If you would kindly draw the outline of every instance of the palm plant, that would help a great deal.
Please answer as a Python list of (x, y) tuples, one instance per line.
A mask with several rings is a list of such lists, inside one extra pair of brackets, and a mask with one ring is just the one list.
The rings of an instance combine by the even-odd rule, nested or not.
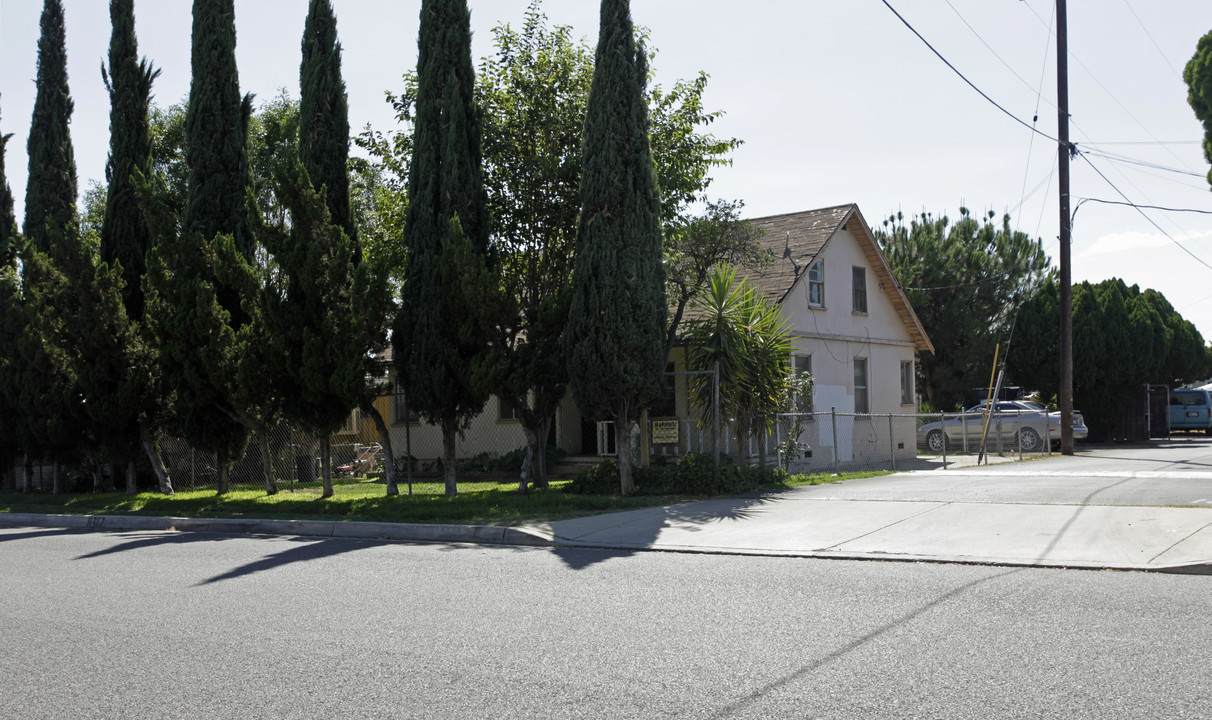
[[(719, 363), (719, 414), (733, 424), (739, 453), (753, 434), (760, 432), (763, 439), (772, 427), (788, 379), (784, 370), (790, 358), (789, 329), (779, 307), (762, 298), (760, 290), (743, 278), (738, 281), (735, 270), (727, 265), (718, 265), (708, 278), (708, 291), (696, 302), (697, 319), (691, 322), (687, 336), (689, 346), (688, 358), (691, 369), (710, 371)], [(711, 381), (704, 376), (696, 376), (690, 391), (692, 403), (702, 410), (700, 418), (708, 418), (715, 403)], [(765, 442), (759, 444), (760, 463), (765, 464)]]

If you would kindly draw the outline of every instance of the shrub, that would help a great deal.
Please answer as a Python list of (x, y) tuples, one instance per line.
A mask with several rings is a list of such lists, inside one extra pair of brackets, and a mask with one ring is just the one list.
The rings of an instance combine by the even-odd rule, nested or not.
[[(718, 469), (711, 456), (699, 454), (688, 454), (679, 462), (669, 465), (655, 465), (636, 469), (634, 495), (711, 495), (734, 494), (785, 484), (787, 476), (785, 472), (776, 468), (763, 468), (746, 464), (737, 464), (725, 458)], [(620, 487), (617, 461), (607, 460), (577, 476), (565, 488), (565, 492), (587, 495), (617, 495)]]

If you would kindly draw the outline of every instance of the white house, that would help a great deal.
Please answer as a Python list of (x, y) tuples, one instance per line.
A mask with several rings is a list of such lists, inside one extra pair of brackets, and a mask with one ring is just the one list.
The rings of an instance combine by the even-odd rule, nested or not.
[[(891, 447), (898, 458), (915, 456), (916, 427), (912, 418), (891, 417), (915, 412), (914, 354), (934, 349), (890, 270), (856, 204), (840, 206), (750, 220), (765, 232), (761, 242), (775, 252), (776, 262), (749, 276), (771, 301), (779, 303), (792, 329), (795, 368), (814, 373), (813, 418), (801, 439), (813, 447), (813, 457), (801, 459), (799, 466), (818, 466), (888, 456)], [(687, 375), (674, 375), (668, 396), (650, 410), (652, 453), (677, 456), (688, 452), (711, 452), (712, 430), (701, 425), (698, 412), (689, 406)], [(525, 444), (516, 415), (494, 396), (458, 442), (458, 456), (499, 455)], [(605, 424), (584, 421), (569, 395), (556, 415), (552, 441), (571, 455), (613, 455), (613, 431)], [(401, 397), (382, 399), (381, 410), (392, 426), (395, 453), (404, 455), (406, 426), (413, 456), (424, 459), (441, 455), (440, 432), (416, 419), (406, 423)], [(667, 370), (680, 373), (686, 371), (684, 348), (676, 348)], [(835, 438), (831, 410), (841, 413)]]
[[(749, 277), (761, 287), (767, 298), (779, 303), (792, 329), (795, 369), (810, 371), (815, 379), (812, 406), (815, 417), (804, 438), (814, 448), (812, 466), (833, 462), (835, 449), (841, 462), (888, 455), (890, 447), (897, 457), (912, 458), (915, 454), (915, 426), (912, 419), (894, 417), (915, 413), (915, 358), (917, 352), (933, 352), (932, 344), (889, 267), (857, 205), (845, 205), (750, 220), (764, 231), (762, 242), (779, 257), (774, 265)], [(830, 415), (828, 425), (822, 420), (832, 411), (845, 414), (838, 424), (835, 442)], [(849, 414), (870, 415), (864, 418), (851, 418)]]

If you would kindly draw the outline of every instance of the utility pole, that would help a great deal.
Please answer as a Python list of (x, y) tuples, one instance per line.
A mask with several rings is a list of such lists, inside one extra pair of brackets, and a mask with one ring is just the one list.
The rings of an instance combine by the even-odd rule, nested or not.
[(1066, 0), (1057, 0), (1057, 82), (1058, 138), (1059, 217), (1060, 221), (1059, 235), (1060, 251), (1059, 259), (1060, 285), (1060, 372), (1059, 407), (1061, 415), (1061, 452), (1066, 456), (1074, 453), (1072, 425), (1073, 381), (1071, 270), (1070, 263), (1071, 227), (1069, 173), (1070, 152), (1067, 77), (1067, 41)]

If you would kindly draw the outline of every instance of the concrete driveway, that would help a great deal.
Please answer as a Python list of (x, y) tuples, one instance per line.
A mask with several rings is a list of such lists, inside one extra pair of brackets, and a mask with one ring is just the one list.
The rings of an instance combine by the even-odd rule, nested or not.
[(1212, 571), (1212, 441), (1198, 438), (998, 465), (903, 473), (734, 499), (722, 499), (540, 524), (528, 528), (560, 545), (677, 551), (1004, 564), (1022, 566), (1157, 570), (1196, 572)]

